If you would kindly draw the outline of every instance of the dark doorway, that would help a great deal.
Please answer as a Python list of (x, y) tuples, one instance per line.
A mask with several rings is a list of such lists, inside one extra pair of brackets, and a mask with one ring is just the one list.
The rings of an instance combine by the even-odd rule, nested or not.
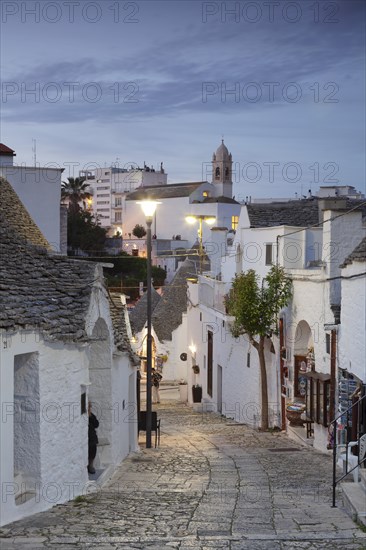
[(213, 393), (213, 333), (210, 331), (208, 331), (207, 336), (207, 345), (208, 343), (207, 352), (207, 392), (210, 397), (212, 397)]

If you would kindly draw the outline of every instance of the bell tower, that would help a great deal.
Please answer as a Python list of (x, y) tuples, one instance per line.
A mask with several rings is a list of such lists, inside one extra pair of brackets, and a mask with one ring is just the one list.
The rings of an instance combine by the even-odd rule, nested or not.
[(216, 188), (215, 197), (223, 196), (232, 198), (232, 156), (229, 152), (222, 138), (222, 142), (221, 144), (213, 155), (212, 162), (212, 182)]

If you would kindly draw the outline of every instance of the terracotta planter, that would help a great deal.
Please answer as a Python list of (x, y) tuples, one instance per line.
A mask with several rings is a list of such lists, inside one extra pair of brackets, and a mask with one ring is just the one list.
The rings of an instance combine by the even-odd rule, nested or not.
[(304, 421), (301, 417), (304, 411), (300, 411), (286, 410), (286, 416), (289, 421), (290, 426), (298, 426), (303, 427), (304, 425)]

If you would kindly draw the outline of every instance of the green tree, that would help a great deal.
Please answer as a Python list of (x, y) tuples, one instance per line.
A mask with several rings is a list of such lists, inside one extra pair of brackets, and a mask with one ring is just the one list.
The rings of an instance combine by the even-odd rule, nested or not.
[[(124, 291), (134, 299), (139, 296), (139, 283), (143, 282), (146, 289), (147, 269), (147, 262), (146, 258), (139, 257), (135, 257), (124, 252), (122, 252), (118, 255), (113, 257), (111, 261), (113, 264), (113, 268), (105, 268), (106, 278), (109, 286), (118, 287), (123, 286)], [(164, 269), (157, 266), (152, 266), (152, 275), (154, 287), (158, 287), (163, 286), (166, 276), (166, 272)]]
[(287, 306), (292, 296), (292, 281), (286, 276), (283, 267), (273, 266), (260, 285), (258, 276), (254, 270), (250, 270), (244, 273), (237, 274), (233, 280), (232, 288), (225, 300), (228, 313), (235, 318), (230, 328), (234, 338), (246, 333), (250, 342), (257, 351), (259, 359), (261, 382), (261, 426), (263, 430), (268, 430), (269, 424), (268, 394), (267, 371), (264, 346), (266, 338), (270, 338), (277, 330), (277, 320), (281, 309)]
[(142, 225), (138, 224), (135, 224), (137, 225), (133, 228), (132, 233), (134, 236), (140, 239), (144, 237), (146, 234), (146, 230)]
[(85, 210), (74, 211), (69, 208), (68, 215), (68, 247), (75, 253), (78, 249), (90, 254), (99, 254), (103, 251), (106, 238), (107, 230), (101, 227), (98, 222), (90, 212)]
[(89, 185), (86, 183), (84, 178), (74, 178), (70, 177), (67, 182), (62, 182), (61, 195), (62, 199), (69, 198), (69, 210), (74, 213), (79, 212), (81, 208), (79, 203), (82, 202), (85, 210), (85, 201), (91, 198), (91, 194), (87, 190)]
[(158, 266), (152, 266), (152, 275), (153, 283), (154, 287), (158, 287), (163, 286), (167, 275), (166, 270)]

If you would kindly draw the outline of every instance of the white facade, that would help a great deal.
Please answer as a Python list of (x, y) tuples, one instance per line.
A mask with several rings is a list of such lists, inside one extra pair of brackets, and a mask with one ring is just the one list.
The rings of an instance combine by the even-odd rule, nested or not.
[[(90, 188), (90, 192), (93, 196), (90, 205), (91, 212), (98, 217), (102, 227), (111, 227), (111, 235), (114, 235), (118, 230), (121, 234), (124, 223), (123, 208), (125, 195), (139, 187), (165, 185), (167, 184), (167, 175), (162, 167), (157, 171), (146, 166), (140, 168), (132, 166), (128, 168), (111, 167), (107, 168), (98, 168), (85, 172), (80, 172), (80, 177), (85, 177)], [(124, 235), (128, 232), (123, 231)]]
[[(212, 192), (212, 184), (206, 183), (202, 183), (196, 191), (190, 196), (169, 197), (159, 196), (155, 199), (161, 204), (158, 204), (152, 225), (152, 232), (159, 239), (172, 239), (172, 236), (180, 235), (182, 240), (187, 240), (193, 244), (197, 235), (197, 227), (191, 226), (186, 222), (186, 217), (193, 213), (210, 213), (213, 205), (209, 204), (192, 204), (194, 200), (203, 199), (203, 192)], [(127, 200), (123, 201), (123, 238), (127, 238), (137, 223), (146, 227), (146, 220), (140, 205), (134, 200)], [(209, 228), (204, 228), (204, 238), (207, 238), (209, 234)]]
[[(224, 284), (203, 276), (199, 278), (199, 284), (189, 284), (190, 305), (188, 311), (188, 375), (189, 389), (188, 393), (189, 403), (193, 404), (191, 387), (197, 384), (202, 386), (203, 406), (205, 410), (219, 412), (225, 416), (239, 422), (243, 422), (257, 428), (260, 423), (260, 379), (258, 357), (256, 350), (249, 344), (248, 339), (243, 336), (237, 339), (232, 338), (230, 331), (230, 318), (226, 315), (222, 300), (215, 300), (215, 296), (222, 298), (225, 293)], [(266, 357), (269, 367), (269, 389), (270, 419), (271, 425), (278, 425), (278, 403), (276, 382), (278, 357), (266, 348)], [(211, 367), (209, 363), (209, 331), (214, 339), (212, 343), (213, 358)], [(211, 287), (213, 292), (211, 297), (214, 301), (211, 307), (207, 306), (209, 297), (206, 287)], [(199, 365), (200, 372), (196, 375), (192, 369), (192, 365)], [(216, 286), (223, 286), (216, 292)]]
[[(98, 430), (99, 443), (95, 464), (97, 469), (103, 470), (105, 475), (111, 474), (113, 470), (128, 453), (137, 449), (136, 388), (136, 369), (131, 366), (128, 355), (117, 350), (113, 343), (113, 333), (108, 302), (105, 292), (99, 282), (95, 287), (86, 320), (87, 333), (93, 338), (91, 343), (78, 344), (46, 341), (38, 331), (19, 331), (11, 335), (1, 332), (1, 398), (3, 415), (1, 427), (1, 524), (8, 523), (74, 498), (79, 495), (96, 489), (98, 483), (89, 482), (87, 473), (88, 455), (88, 429), (87, 400), (92, 401), (93, 410), (100, 422)], [(85, 409), (80, 410), (85, 393)]]
[[(187, 381), (187, 363), (180, 358), (180, 355), (187, 352), (187, 314), (182, 314), (182, 323), (177, 329), (172, 332), (172, 339), (160, 341), (159, 340), (153, 327), (152, 326), (153, 349), (153, 367), (157, 368), (162, 375), (164, 383), (176, 383), (183, 379)], [(136, 353), (146, 357), (147, 328), (145, 326), (139, 333), (135, 334), (132, 341), (134, 349)], [(142, 365), (144, 371), (144, 362)]]
[(347, 197), (355, 199), (360, 199), (364, 198), (364, 194), (356, 190), (354, 186), (346, 185), (341, 186), (320, 186), (317, 196), (320, 198), (337, 197)]
[(61, 252), (60, 206), (61, 194), (61, 176), (64, 169), (20, 166), (12, 165), (8, 166), (0, 165), (0, 175), (7, 179), (21, 200), (51, 246), (51, 248), (56, 254)]
[(360, 380), (366, 383), (366, 261), (354, 261), (342, 269), (342, 291), (341, 314), (341, 325), (339, 337), (339, 367), (354, 375)]
[[(266, 354), (271, 425), (280, 426), (285, 402), (304, 400), (305, 396), (299, 397), (299, 386), (295, 380), (295, 359), (299, 356), (313, 356), (314, 379), (319, 380), (317, 391), (328, 391), (332, 373), (336, 373), (336, 364), (345, 362), (344, 356), (350, 351), (352, 329), (362, 343), (352, 355), (359, 378), (365, 380), (365, 364), (360, 357), (365, 351), (365, 313), (355, 316), (353, 323), (349, 323), (349, 317), (365, 305), (364, 278), (342, 281), (348, 302), (342, 314), (348, 325), (338, 344), (335, 362), (331, 366), (330, 341), (337, 336), (337, 310), (341, 303), (340, 264), (362, 239), (365, 234), (361, 210), (347, 213), (346, 205), (339, 200), (319, 202), (319, 208), (323, 210), (322, 225), (305, 228), (294, 226), (251, 227), (247, 207), (242, 206), (239, 224), (232, 246), (222, 247), (220, 280), (207, 274), (199, 277), (199, 285), (189, 285), (190, 301), (194, 295), (196, 302), (188, 310), (188, 346), (192, 345), (191, 361), (199, 365), (200, 373), (189, 376), (189, 384), (202, 384), (204, 406), (240, 421), (255, 424), (260, 415), (260, 377), (257, 353), (244, 337), (234, 341), (229, 329), (230, 319), (225, 312), (224, 296), (229, 291), (234, 274), (253, 268), (261, 279), (266, 276), (272, 264), (279, 262), (293, 281), (293, 300), (282, 314), (286, 355), (284, 365), (285, 379), (281, 380), (280, 357), (280, 342), (276, 336), (272, 337), (275, 354), (270, 351), (268, 342)], [(329, 402), (324, 399), (324, 409), (313, 423), (315, 447), (325, 452), (328, 442), (328, 431), (326, 415), (330, 413)], [(208, 381), (208, 331), (212, 332), (212, 378)], [(355, 309), (351, 297), (350, 284), (361, 298)], [(290, 436), (297, 438), (298, 432), (287, 427)], [(353, 272), (354, 267), (349, 265), (344, 271)], [(347, 336), (348, 345), (342, 349)]]

